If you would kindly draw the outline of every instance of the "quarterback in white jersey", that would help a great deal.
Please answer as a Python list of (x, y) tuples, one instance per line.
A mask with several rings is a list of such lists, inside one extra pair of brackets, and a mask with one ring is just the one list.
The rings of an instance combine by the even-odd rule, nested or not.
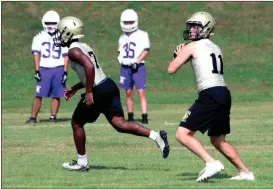
[(214, 19), (208, 12), (197, 12), (190, 17), (186, 23), (186, 29), (184, 32), (184, 39), (192, 41), (188, 43), (180, 44), (176, 49), (174, 53), (174, 59), (170, 63), (168, 67), (168, 72), (172, 74), (178, 71), (181, 66), (190, 61), (194, 72), (198, 94), (198, 98), (185, 114), (180, 123), (176, 133), (177, 140), (206, 162), (206, 167), (200, 173), (196, 181), (198, 182), (206, 180), (224, 169), (223, 165), (219, 160), (215, 160), (205, 149), (197, 139), (193, 136), (196, 131), (200, 131), (202, 133), (208, 132), (212, 144), (238, 169), (238, 175), (230, 179), (236, 180), (249, 180), (253, 181), (254, 177), (253, 173), (249, 171), (242, 161), (234, 148), (225, 140), (225, 136), (230, 133), (230, 121), (231, 97), (230, 92), (226, 86), (224, 79), (224, 75), (223, 56), (220, 48), (209, 39), (213, 34), (215, 23)]
[(142, 124), (148, 124), (147, 103), (144, 90), (146, 86), (146, 76), (145, 59), (149, 53), (150, 47), (150, 42), (148, 33), (139, 29), (138, 28), (138, 16), (136, 12), (132, 9), (127, 9), (122, 12), (120, 19), (120, 26), (124, 33), (120, 37), (118, 43), (118, 61), (121, 65), (120, 74), (119, 84), (121, 88), (125, 89), (126, 95), (126, 99), (128, 115), (128, 121), (134, 121), (133, 114), (133, 87), (135, 84), (141, 104), (142, 118)]
[(57, 27), (60, 18), (57, 12), (50, 10), (45, 13), (42, 19), (42, 23), (44, 30), (38, 33), (33, 39), (32, 45), (31, 49), (34, 57), (35, 75), (34, 76), (37, 81), (36, 86), (36, 95), (34, 99), (31, 116), (26, 123), (35, 123), (37, 122), (36, 118), (40, 109), (41, 105), (41, 100), (48, 97), (52, 98), (51, 108), (51, 112), (50, 121), (56, 122), (56, 118), (57, 114), (60, 104), (60, 98), (64, 96), (65, 85), (67, 78), (68, 61), (67, 52), (67, 48), (63, 47), (56, 47), (53, 42), (53, 38), (55, 34)]
[(124, 114), (120, 100), (119, 88), (112, 79), (106, 77), (91, 47), (79, 41), (80, 39), (84, 37), (84, 26), (81, 20), (75, 17), (69, 16), (61, 20), (58, 26), (58, 33), (55, 37), (54, 42), (57, 46), (69, 47), (68, 55), (72, 69), (77, 73), (80, 82), (65, 91), (65, 99), (68, 100), (80, 89), (85, 88), (86, 90), (78, 104), (73, 114), (72, 119), (73, 135), (78, 155), (78, 161), (74, 160), (69, 163), (64, 163), (63, 167), (68, 170), (79, 171), (88, 171), (89, 167), (86, 153), (85, 144), (86, 138), (84, 128), (85, 123), (91, 123), (95, 122), (101, 113), (104, 114), (108, 121), (118, 132), (131, 134), (150, 138), (156, 142), (161, 151), (163, 158), (167, 158), (170, 149), (168, 144), (167, 135), (165, 131), (156, 132), (146, 128), (136, 122), (127, 122), (124, 118)]

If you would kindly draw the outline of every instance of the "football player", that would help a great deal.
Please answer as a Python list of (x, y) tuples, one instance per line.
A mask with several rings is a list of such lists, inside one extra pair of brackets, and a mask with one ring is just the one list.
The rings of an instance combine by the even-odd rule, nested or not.
[(60, 104), (60, 98), (64, 96), (65, 84), (67, 79), (68, 59), (67, 52), (67, 48), (61, 47), (56, 47), (53, 42), (53, 37), (56, 33), (57, 25), (60, 20), (60, 16), (56, 11), (50, 10), (44, 14), (42, 19), (42, 23), (44, 30), (38, 33), (33, 39), (32, 46), (32, 50), (35, 69), (35, 73), (34, 77), (36, 80), (36, 95), (33, 102), (32, 111), (31, 117), (25, 123), (36, 123), (38, 119), (36, 119), (42, 103), (42, 98), (52, 98), (51, 109), (51, 115), (49, 119), (54, 122), (56, 121), (56, 118)]
[(184, 32), (184, 40), (190, 40), (191, 42), (187, 44), (182, 44), (177, 47), (175, 51), (175, 57), (170, 63), (168, 67), (168, 73), (173, 74), (180, 70), (178, 69), (190, 60), (194, 72), (197, 88), (198, 98), (185, 114), (176, 132), (176, 139), (182, 144), (203, 160), (206, 164), (205, 168), (198, 174), (197, 182), (206, 180), (224, 169), (223, 164), (218, 160), (214, 159), (194, 136), (195, 132), (199, 131), (204, 134), (207, 130), (211, 142), (217, 150), (219, 150), (238, 170), (238, 175), (230, 179), (236, 180), (248, 180), (253, 181), (254, 177), (253, 173), (249, 171), (240, 158), (233, 146), (225, 140), (225, 136), (230, 133), (230, 120), (231, 98), (231, 94), (225, 83), (224, 76), (223, 55), (221, 49), (209, 39), (213, 35), (215, 24), (215, 20), (208, 12), (197, 12), (190, 17), (186, 23), (186, 29)]
[(126, 100), (128, 115), (128, 121), (134, 121), (133, 104), (133, 86), (135, 85), (140, 101), (142, 114), (142, 124), (148, 124), (147, 103), (144, 90), (146, 86), (146, 78), (145, 59), (149, 53), (150, 47), (150, 42), (148, 33), (139, 29), (138, 28), (138, 16), (136, 12), (132, 9), (127, 9), (122, 12), (120, 19), (120, 24), (121, 28), (124, 33), (120, 37), (118, 43), (118, 50), (119, 54), (118, 57), (118, 61), (121, 65), (120, 74), (119, 84), (121, 88), (125, 89), (126, 96)]
[(165, 131), (156, 132), (146, 128), (136, 122), (127, 122), (124, 118), (124, 114), (120, 100), (120, 93), (118, 87), (113, 80), (107, 77), (103, 71), (95, 54), (92, 48), (85, 43), (78, 41), (84, 37), (84, 25), (78, 18), (69, 16), (62, 19), (59, 24), (58, 27), (59, 34), (56, 35), (55, 42), (57, 46), (68, 47), (68, 55), (71, 67), (76, 73), (80, 81), (80, 82), (65, 91), (65, 97), (67, 101), (80, 89), (85, 88), (85, 92), (82, 96), (82, 98), (79, 102), (73, 114), (71, 123), (73, 131), (73, 135), (78, 155), (78, 159), (68, 163), (64, 163), (63, 167), (68, 170), (81, 171), (87, 171), (89, 168), (85, 146), (86, 138), (84, 127), (85, 123), (91, 123), (95, 122), (101, 113), (104, 114), (109, 123), (119, 132), (132, 134), (149, 138), (155, 141), (161, 151), (163, 158), (167, 158), (170, 149), (168, 144), (167, 135)]

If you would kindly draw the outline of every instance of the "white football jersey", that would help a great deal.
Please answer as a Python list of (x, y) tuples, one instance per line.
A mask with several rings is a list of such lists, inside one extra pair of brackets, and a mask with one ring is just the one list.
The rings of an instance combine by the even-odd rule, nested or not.
[(53, 36), (49, 35), (46, 31), (42, 31), (36, 35), (33, 39), (32, 46), (32, 53), (35, 54), (40, 54), (40, 67), (51, 68), (52, 68), (65, 65), (64, 64), (64, 56), (67, 56), (68, 48), (66, 47), (56, 47), (53, 42)]
[[(139, 29), (138, 30), (129, 35), (128, 35), (125, 33), (120, 36), (118, 44), (118, 50), (119, 54), (118, 59), (119, 63), (123, 65), (130, 65), (136, 62), (137, 58), (140, 56), (144, 49), (145, 50), (150, 50), (150, 42), (148, 33)], [(144, 59), (141, 63), (145, 63)]]
[[(86, 44), (82, 42), (75, 42), (73, 43), (72, 43), (69, 49), (76, 47), (80, 48), (84, 54), (86, 54), (90, 59), (94, 65), (95, 73), (94, 83), (93, 86), (96, 86), (104, 80), (106, 79), (106, 76), (101, 67), (94, 53), (92, 48)], [(86, 85), (86, 76), (84, 67), (80, 64), (76, 62), (69, 60), (70, 67), (75, 71), (78, 77), (83, 84)]]
[(223, 56), (221, 51), (219, 47), (211, 41), (208, 39), (202, 39), (196, 42), (194, 52), (196, 57), (191, 59), (191, 64), (193, 68), (196, 82), (197, 90), (198, 94), (199, 93), (203, 90), (213, 87), (218, 86), (226, 86), (223, 74), (224, 74), (223, 67)]

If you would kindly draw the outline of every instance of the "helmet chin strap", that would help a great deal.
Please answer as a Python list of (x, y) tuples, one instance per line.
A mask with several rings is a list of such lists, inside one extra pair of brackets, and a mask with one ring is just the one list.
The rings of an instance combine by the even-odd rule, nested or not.
[(47, 32), (48, 34), (52, 36), (56, 34), (57, 30), (58, 29), (54, 29), (51, 33), (48, 29)]

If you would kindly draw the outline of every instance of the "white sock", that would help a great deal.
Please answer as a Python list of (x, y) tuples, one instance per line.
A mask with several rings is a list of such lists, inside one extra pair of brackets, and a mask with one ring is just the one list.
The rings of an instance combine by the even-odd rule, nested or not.
[(155, 141), (158, 135), (158, 133), (152, 130), (151, 131), (149, 137), (151, 139)]
[(80, 165), (86, 166), (88, 164), (87, 155), (85, 154), (86, 155), (82, 155), (78, 154), (78, 159), (77, 163)]

